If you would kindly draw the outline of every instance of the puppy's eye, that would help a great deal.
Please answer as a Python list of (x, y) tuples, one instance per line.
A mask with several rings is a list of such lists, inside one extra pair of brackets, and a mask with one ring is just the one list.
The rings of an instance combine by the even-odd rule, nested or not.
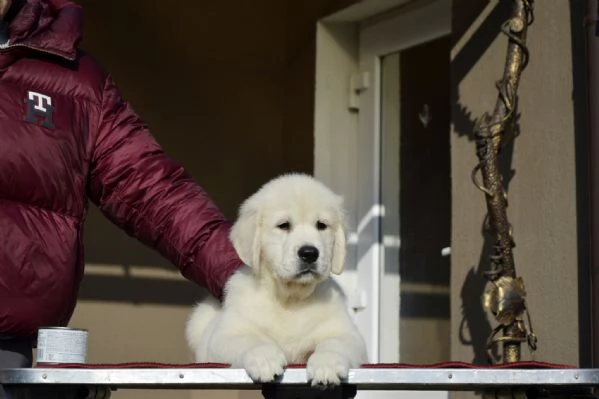
[(319, 230), (323, 230), (327, 229), (328, 226), (324, 223), (320, 221), (319, 220), (316, 224), (317, 229)]
[(289, 222), (284, 222), (279, 224), (278, 223), (277, 228), (278, 228), (282, 230), (289, 231), (291, 226)]

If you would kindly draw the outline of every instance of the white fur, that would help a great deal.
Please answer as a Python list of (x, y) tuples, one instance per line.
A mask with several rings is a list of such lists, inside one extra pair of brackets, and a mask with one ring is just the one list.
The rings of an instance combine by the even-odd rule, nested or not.
[[(279, 177), (269, 182), (242, 204), (238, 218), (231, 232), (231, 239), (240, 257), (247, 265), (232, 276), (225, 287), (225, 298), (222, 306), (213, 298), (200, 303), (193, 311), (186, 328), (187, 340), (197, 362), (221, 362), (244, 368), (253, 380), (259, 382), (270, 382), (280, 375), (288, 364), (307, 363), (307, 374), (313, 385), (336, 385), (347, 376), (349, 368), (358, 367), (367, 361), (365, 344), (347, 310), (342, 290), (331, 277), (331, 273), (341, 274), (345, 260), (346, 243), (342, 199), (321, 183), (307, 175), (293, 174)], [(299, 249), (310, 245), (319, 251), (318, 259), (312, 263), (300, 259)], [(313, 271), (298, 274), (311, 263)]]

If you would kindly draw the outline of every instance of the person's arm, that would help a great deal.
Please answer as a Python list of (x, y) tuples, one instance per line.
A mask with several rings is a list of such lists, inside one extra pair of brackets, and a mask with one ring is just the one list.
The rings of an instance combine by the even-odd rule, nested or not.
[(242, 265), (228, 237), (231, 225), (202, 188), (198, 186), (184, 168), (166, 155), (129, 103), (122, 98), (113, 80), (109, 76), (105, 83), (98, 131), (92, 156), (88, 187), (88, 196), (111, 221), (142, 242), (156, 249), (164, 256), (179, 267), (183, 276), (205, 287), (217, 298), (221, 297), (224, 283)]

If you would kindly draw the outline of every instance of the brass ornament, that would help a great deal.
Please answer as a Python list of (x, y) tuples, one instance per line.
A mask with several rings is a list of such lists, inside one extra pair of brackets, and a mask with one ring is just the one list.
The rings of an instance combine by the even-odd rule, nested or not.
[[(493, 253), (490, 257), (490, 269), (484, 273), (490, 283), (483, 297), (483, 304), (486, 310), (493, 314), (498, 324), (489, 337), (487, 347), (490, 361), (495, 363), (490, 350), (499, 343), (503, 344), (503, 362), (515, 362), (521, 359), (520, 347), (522, 342), (527, 342), (531, 351), (536, 350), (536, 337), (533, 332), (525, 301), (526, 293), (523, 279), (516, 276), (515, 262), (513, 252), (515, 245), (512, 228), (507, 217), (508, 200), (498, 162), (501, 150), (519, 134), (516, 122), (517, 106), (517, 92), (522, 71), (526, 68), (530, 57), (526, 42), (528, 30), (534, 19), (534, 0), (513, 0), (511, 17), (501, 27), (502, 33), (509, 38), (503, 77), (496, 84), (498, 95), (493, 114), (485, 113), (477, 120), (474, 133), (476, 145), (476, 152), (479, 162), (472, 171), (471, 178), (478, 189), (484, 193), (487, 207), (487, 217), (485, 223), (485, 230), (494, 240)], [(482, 176), (482, 182), (477, 178), (478, 174)], [(522, 318), (526, 314), (527, 322)]]

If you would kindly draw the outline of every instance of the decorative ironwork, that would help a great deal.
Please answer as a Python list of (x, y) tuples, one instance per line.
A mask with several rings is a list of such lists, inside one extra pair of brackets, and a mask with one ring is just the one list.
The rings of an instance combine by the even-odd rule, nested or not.
[[(518, 133), (516, 122), (517, 98), (517, 91), (522, 71), (526, 68), (529, 60), (529, 52), (526, 44), (527, 32), (534, 19), (534, 0), (513, 0), (512, 16), (502, 26), (501, 31), (509, 38), (503, 78), (496, 83), (498, 95), (493, 115), (486, 113), (478, 120), (475, 126), (476, 153), (479, 161), (472, 173), (472, 180), (485, 195), (488, 213), (485, 225), (487, 232), (494, 237), (493, 253), (490, 257), (491, 265), (490, 270), (485, 273), (489, 283), (483, 299), (486, 310), (492, 313), (499, 324), (489, 337), (488, 350), (490, 361), (495, 362), (490, 350), (499, 343), (503, 343), (503, 362), (515, 362), (521, 359), (521, 343), (526, 342), (532, 351), (536, 350), (536, 337), (533, 332), (525, 301), (526, 292), (523, 280), (517, 277), (513, 252), (515, 245), (510, 224), (507, 217), (508, 200), (499, 166), (498, 157), (503, 149)], [(477, 181), (479, 171), (482, 177), (482, 183)]]

